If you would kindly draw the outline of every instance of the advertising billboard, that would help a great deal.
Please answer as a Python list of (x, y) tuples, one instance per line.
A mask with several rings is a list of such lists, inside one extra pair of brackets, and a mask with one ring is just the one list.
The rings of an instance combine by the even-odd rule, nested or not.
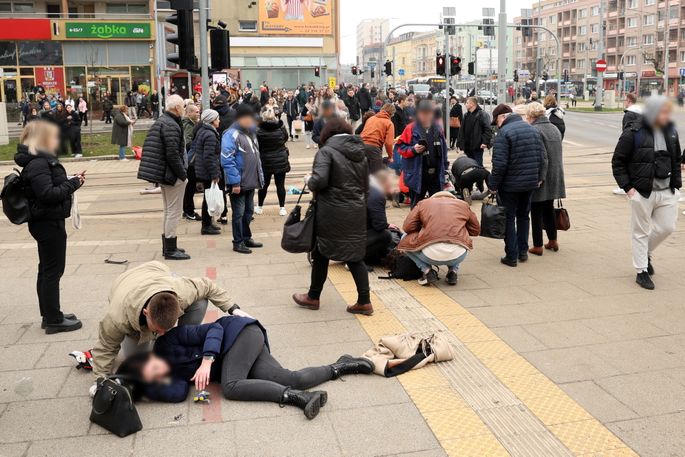
[(333, 9), (333, 0), (259, 0), (259, 25), (258, 29), (261, 34), (286, 35), (329, 35), (333, 33), (332, 19)]

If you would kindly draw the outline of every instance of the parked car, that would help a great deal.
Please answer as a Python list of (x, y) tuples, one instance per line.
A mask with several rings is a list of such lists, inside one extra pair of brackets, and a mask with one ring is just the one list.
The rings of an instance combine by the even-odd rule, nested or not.
[(497, 104), (497, 96), (492, 92), (488, 90), (479, 90), (477, 94), (477, 96), (479, 104)]

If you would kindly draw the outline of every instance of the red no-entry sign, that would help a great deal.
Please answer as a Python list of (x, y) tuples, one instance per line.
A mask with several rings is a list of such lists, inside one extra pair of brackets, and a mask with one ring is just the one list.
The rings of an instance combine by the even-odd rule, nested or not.
[(604, 72), (607, 68), (607, 63), (605, 60), (601, 59), (596, 61), (596, 70), (599, 72)]

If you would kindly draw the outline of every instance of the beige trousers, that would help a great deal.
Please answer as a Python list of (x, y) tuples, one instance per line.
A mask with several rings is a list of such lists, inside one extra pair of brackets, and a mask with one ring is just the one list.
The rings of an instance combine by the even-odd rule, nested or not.
[(676, 228), (678, 213), (678, 202), (680, 195), (680, 190), (674, 193), (669, 189), (660, 191), (653, 191), (648, 199), (636, 192), (630, 200), (632, 211), (631, 221), (632, 235), (632, 253), (634, 269), (639, 273), (647, 270), (649, 257), (654, 251)]
[(175, 238), (177, 227), (181, 219), (183, 207), (183, 198), (186, 185), (186, 181), (177, 180), (174, 185), (161, 185), (164, 210), (163, 225), (163, 229), (165, 238)]

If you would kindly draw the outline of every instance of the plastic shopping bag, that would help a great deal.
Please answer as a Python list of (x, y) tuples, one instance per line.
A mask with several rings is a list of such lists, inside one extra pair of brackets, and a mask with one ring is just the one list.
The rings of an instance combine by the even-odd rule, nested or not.
[(209, 216), (213, 216), (221, 214), (224, 210), (223, 192), (217, 183), (212, 183), (211, 188), (205, 189), (204, 194), (207, 204)]

